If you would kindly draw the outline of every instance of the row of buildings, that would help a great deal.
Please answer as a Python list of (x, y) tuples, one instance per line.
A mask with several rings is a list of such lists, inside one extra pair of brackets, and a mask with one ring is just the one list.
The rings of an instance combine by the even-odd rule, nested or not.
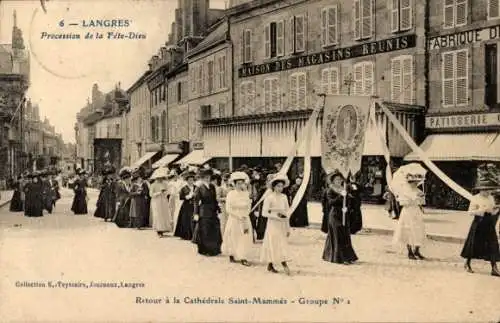
[[(227, 10), (210, 10), (207, 0), (179, 0), (169, 40), (149, 62), (149, 67), (127, 91), (128, 105), (121, 111), (121, 165), (177, 161), (202, 164), (208, 162), (219, 168), (234, 169), (243, 164), (268, 168), (284, 160), (316, 104), (319, 93), (376, 96), (382, 99), (425, 152), (452, 178), (469, 190), (474, 183), (478, 164), (485, 161), (500, 162), (500, 141), (496, 138), (500, 127), (498, 48), (500, 33), (500, 0), (271, 0), (231, 1)], [(377, 200), (382, 196), (385, 187), (383, 150), (376, 139), (375, 129), (368, 128), (360, 181), (365, 189), (365, 198)], [(383, 115), (379, 113), (376, 120), (383, 129), (394, 165), (418, 159)], [(468, 204), (431, 175), (428, 181), (429, 204), (441, 207), (461, 208)], [(320, 129), (318, 122), (312, 148), (313, 157), (312, 195), (322, 187)], [(301, 159), (297, 158), (292, 173), (302, 172)], [(93, 162), (95, 156), (81, 154), (83, 146), (78, 155)], [(83, 130), (78, 122), (78, 134), (95, 130)]]

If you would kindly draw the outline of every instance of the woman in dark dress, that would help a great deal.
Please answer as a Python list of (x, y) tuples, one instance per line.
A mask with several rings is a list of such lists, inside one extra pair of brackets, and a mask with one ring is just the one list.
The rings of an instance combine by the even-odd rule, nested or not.
[[(353, 206), (353, 196), (344, 190), (342, 174), (334, 173), (326, 180), (329, 184), (329, 188), (326, 193), (326, 200), (324, 205), (328, 208), (323, 212), (328, 212), (328, 232), (323, 253), (323, 260), (335, 263), (342, 263), (346, 265), (354, 263), (358, 258), (352, 246), (350, 234), (349, 219), (346, 219), (346, 226), (343, 225), (343, 214), (342, 212), (344, 196), (347, 196), (347, 203), (346, 205), (348, 210)], [(347, 211), (347, 217), (349, 217), (350, 213)]]
[(50, 180), (50, 184), (52, 189), (53, 197), (52, 204), (54, 209), (58, 200), (61, 199), (59, 184), (59, 182), (56, 178), (56, 174), (53, 174)]
[(53, 208), (53, 204), (54, 196), (51, 184), (49, 178), (50, 174), (48, 170), (46, 170), (41, 173), (42, 189), (42, 194), (44, 202), (44, 209), (48, 211), (49, 214), (52, 214)]
[(328, 203), (328, 193), (330, 189), (329, 188), (329, 187), (327, 183), (325, 187), (324, 187), (321, 199), (322, 211), (322, 218), (321, 231), (324, 233), (328, 233), (328, 225), (329, 213), (330, 209)]
[(12, 198), (10, 202), (10, 206), (9, 210), (12, 212), (22, 212), (24, 209), (23, 194), (24, 196), (23, 188), (24, 184), (23, 182), (24, 180), (22, 175), (20, 175), (15, 183), (13, 183), (14, 188), (14, 192)]
[[(307, 193), (305, 193), (298, 205), (290, 217), (290, 227), (307, 227), (309, 224), (308, 218), (307, 197)], [(303, 178), (300, 176), (295, 179), (295, 183), (290, 187), (289, 191), (289, 195), (290, 205), (291, 205), (293, 200), (299, 189), (302, 183)]]
[(25, 214), (28, 217), (42, 217), (43, 215), (44, 204), (42, 192), (43, 188), (39, 173), (34, 173), (32, 176), (32, 181), (26, 185), (25, 190), (26, 201)]
[(115, 172), (114, 168), (110, 168), (108, 169), (104, 169), (102, 174), (103, 176), (102, 183), (101, 183), (99, 196), (96, 205), (96, 209), (94, 215), (96, 217), (102, 218), (106, 222), (111, 221), (115, 213), (116, 209), (116, 192), (113, 177), (112, 177)]
[(193, 202), (195, 187), (194, 183), (196, 174), (193, 172), (189, 171), (186, 172), (184, 177), (187, 183), (180, 191), (179, 196), (182, 203), (179, 213), (174, 235), (175, 236), (185, 240), (191, 240), (193, 237), (193, 223), (194, 202)]
[(75, 215), (82, 215), (88, 213), (87, 206), (87, 200), (88, 198), (86, 188), (87, 184), (85, 178), (86, 171), (80, 169), (77, 173), (77, 178), (73, 186), (73, 190), (75, 194), (71, 208), (71, 212), (72, 210)]
[[(257, 219), (256, 228), (256, 240), (263, 240), (266, 232), (268, 218), (263, 216), (262, 215), (262, 208), (263, 204), (261, 203), (254, 211), (254, 215)], [(262, 197), (263, 197), (267, 190), (267, 183), (260, 181), (257, 187), (257, 191), (256, 200), (252, 204), (252, 209), (256, 202), (260, 201)], [(268, 174), (265, 181), (269, 182), (275, 174)]]
[(130, 193), (131, 199), (130, 211), (130, 215), (131, 221), (130, 226), (137, 229), (141, 229), (148, 226), (149, 219), (150, 203), (149, 186), (144, 180), (145, 174), (143, 169), (140, 169), (132, 174), (132, 178), (133, 182)]
[(499, 185), (487, 180), (483, 180), (475, 187), (479, 194), (475, 195), (469, 206), (469, 213), (475, 217), (471, 225), (470, 230), (464, 245), (461, 255), (466, 261), (464, 266), (467, 272), (472, 273), (471, 262), (472, 259), (479, 259), (491, 262), (491, 276), (500, 277), (500, 272), (496, 264), (500, 257), (498, 238), (496, 231), (496, 224), (498, 220), (499, 212), (499, 205), (495, 205), (495, 200), (491, 192), (500, 189)]
[(204, 169), (200, 173), (201, 180), (199, 185), (196, 189), (194, 195), (194, 219), (197, 223), (196, 235), (194, 238), (198, 246), (198, 253), (205, 256), (218, 256), (221, 252), (222, 238), (220, 228), (220, 221), (218, 215), (220, 211), (216, 195), (216, 188), (210, 181), (213, 174), (212, 170), (208, 169)]
[(127, 167), (119, 171), (120, 180), (116, 184), (116, 212), (112, 220), (118, 227), (122, 228), (129, 227), (130, 223), (130, 207), (131, 201), (130, 197), (131, 183), (131, 172)]

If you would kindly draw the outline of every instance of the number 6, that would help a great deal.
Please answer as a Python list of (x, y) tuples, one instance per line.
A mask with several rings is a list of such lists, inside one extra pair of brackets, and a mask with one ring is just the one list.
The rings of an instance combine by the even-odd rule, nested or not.
[(64, 20), (61, 20), (59, 23), (60, 28), (61, 27), (64, 27)]

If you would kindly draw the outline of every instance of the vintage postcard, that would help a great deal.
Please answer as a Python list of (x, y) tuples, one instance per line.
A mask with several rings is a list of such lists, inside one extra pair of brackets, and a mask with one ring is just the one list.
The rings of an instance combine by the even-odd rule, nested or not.
[(500, 204), (500, 0), (0, 0), (0, 322), (500, 322), (499, 216)]

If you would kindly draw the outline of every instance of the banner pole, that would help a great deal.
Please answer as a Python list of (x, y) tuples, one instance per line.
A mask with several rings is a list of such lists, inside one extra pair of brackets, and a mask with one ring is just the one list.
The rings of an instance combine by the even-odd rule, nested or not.
[(346, 226), (346, 222), (347, 206), (347, 179), (348, 178), (344, 179), (343, 188), (344, 186), (344, 192), (346, 193), (344, 197), (343, 198), (343, 205), (342, 212), (343, 216), (342, 220), (344, 228)]

